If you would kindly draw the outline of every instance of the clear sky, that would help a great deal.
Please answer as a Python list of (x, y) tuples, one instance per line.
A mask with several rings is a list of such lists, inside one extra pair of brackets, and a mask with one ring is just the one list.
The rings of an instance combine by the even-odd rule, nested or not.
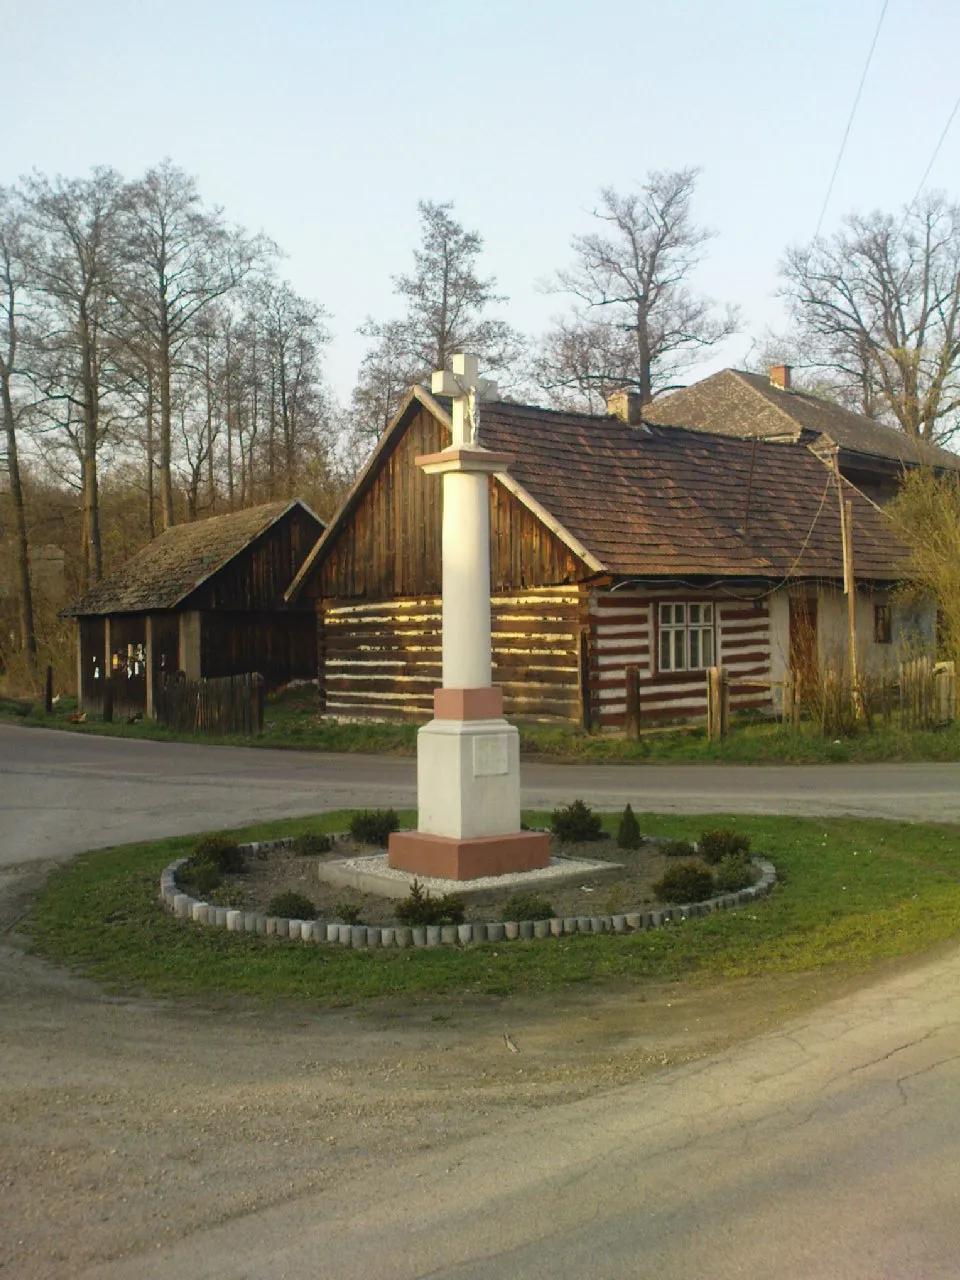
[[(32, 169), (74, 176), (102, 163), (133, 177), (166, 155), (197, 177), (205, 200), (223, 205), (230, 218), (277, 240), (288, 256), (283, 268), (293, 285), (332, 312), (328, 375), (337, 394), (347, 399), (366, 342), (354, 332), (367, 314), (383, 320), (399, 312), (389, 277), (409, 269), (418, 234), (417, 199), (454, 200), (456, 217), (486, 239), (482, 267), (511, 299), (503, 312), (519, 329), (536, 334), (565, 303), (538, 290), (537, 283), (568, 261), (570, 236), (588, 228), (596, 189), (605, 184), (625, 191), (649, 169), (702, 166), (694, 216), (718, 233), (695, 283), (718, 300), (742, 305), (745, 329), (709, 368), (739, 363), (765, 325), (778, 322), (777, 264), (786, 245), (812, 237), (884, 0), (491, 0), (472, 6), (434, 0), (259, 0), (0, 0), (0, 184)], [(890, 0), (823, 227), (829, 232), (849, 210), (896, 209), (912, 199), (960, 90), (960, 4), (955, 0)], [(960, 198), (960, 120), (958, 115), (927, 183)]]

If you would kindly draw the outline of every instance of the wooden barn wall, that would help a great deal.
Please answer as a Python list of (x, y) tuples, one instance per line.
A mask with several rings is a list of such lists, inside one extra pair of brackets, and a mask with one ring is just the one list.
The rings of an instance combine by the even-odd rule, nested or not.
[(108, 671), (105, 654), (105, 619), (101, 616), (80, 619), (80, 638), (83, 685), (82, 694), (83, 711), (101, 715), (107, 680), (112, 687), (114, 716), (119, 719), (142, 714), (146, 706), (146, 616), (142, 614), (115, 615), (110, 618), (110, 667)]
[[(442, 478), (425, 475), (415, 462), (416, 456), (438, 452), (449, 444), (448, 431), (425, 409), (416, 415), (363, 494), (322, 563), (304, 583), (305, 599), (336, 599), (401, 600), (436, 596), (441, 588)], [(492, 590), (499, 592), (573, 582), (585, 575), (585, 569), (560, 540), (525, 509), (506, 489), (490, 478)]]
[(731, 710), (772, 709), (772, 692), (766, 683), (770, 678), (770, 624), (766, 600), (754, 603), (688, 590), (657, 591), (652, 589), (629, 593), (616, 591), (594, 596), (590, 605), (590, 674), (592, 723), (603, 729), (615, 730), (624, 728), (626, 708), (625, 685), (627, 664), (638, 666), (641, 720), (680, 720), (706, 717), (706, 680), (704, 671), (658, 673), (657, 668), (657, 603), (671, 601), (713, 602), (718, 663), (729, 671)]
[(320, 525), (301, 510), (293, 509), (250, 546), (236, 556), (192, 595), (186, 607), (201, 610), (266, 610), (284, 608), (283, 596), (321, 532)]
[[(329, 602), (323, 611), (324, 685), (327, 715), (426, 718), (432, 714), (433, 691), (441, 684), (442, 665), (440, 600), (436, 595), (377, 603)], [(503, 686), (506, 715), (520, 719), (553, 721), (575, 719), (578, 714), (579, 595), (576, 589), (562, 588), (518, 593), (499, 593), (492, 598), (493, 683)]]
[(317, 676), (316, 618), (313, 612), (238, 613), (219, 611), (201, 615), (201, 669), (203, 677), (214, 678), (259, 671), (269, 692), (295, 679), (311, 679)]

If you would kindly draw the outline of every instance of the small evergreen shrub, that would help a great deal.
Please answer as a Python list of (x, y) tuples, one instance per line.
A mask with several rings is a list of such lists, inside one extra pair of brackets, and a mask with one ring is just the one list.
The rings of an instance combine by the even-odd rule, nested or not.
[(642, 838), (639, 825), (629, 802), (624, 809), (619, 823), (617, 835), (617, 846), (622, 849), (635, 849), (641, 846)]
[(749, 887), (755, 880), (755, 871), (746, 855), (734, 855), (728, 854), (722, 858), (716, 866), (713, 874), (718, 892), (731, 893)]
[(195, 865), (187, 867), (187, 879), (194, 885), (201, 897), (205, 897), (219, 887), (221, 883), (221, 873), (215, 864), (211, 862), (201, 862)]
[(353, 814), (350, 823), (350, 833), (353, 839), (359, 843), (372, 845), (383, 848), (387, 847), (390, 833), (399, 829), (399, 816), (393, 808), (385, 810), (363, 811)]
[(531, 894), (516, 894), (511, 896), (504, 902), (501, 912), (501, 919), (505, 921), (532, 921), (552, 918), (554, 914), (552, 906), (548, 901)]
[(683, 839), (669, 839), (660, 842), (659, 849), (663, 856), (674, 858), (690, 858), (695, 856), (696, 850), (691, 842)]
[(227, 874), (244, 872), (245, 868), (244, 858), (236, 841), (230, 837), (217, 833), (208, 833), (200, 836), (195, 843), (189, 862), (193, 866), (203, 863), (213, 864), (222, 873)]
[(311, 856), (330, 852), (333, 846), (333, 841), (331, 835), (308, 832), (298, 835), (295, 839), (293, 850), (297, 856)]
[(551, 830), (558, 840), (572, 842), (583, 842), (603, 840), (605, 834), (602, 829), (602, 821), (600, 815), (595, 813), (581, 800), (577, 799), (568, 806), (555, 809), (551, 817)]
[(340, 900), (334, 906), (334, 915), (336, 919), (347, 925), (357, 925), (361, 923), (362, 914), (362, 910), (358, 905), (347, 900)]
[(283, 917), (295, 919), (313, 919), (316, 915), (316, 909), (314, 903), (307, 897), (299, 892), (287, 891), (274, 896), (268, 904), (267, 912), (269, 916)]
[(714, 882), (710, 868), (700, 862), (680, 862), (666, 870), (662, 878), (652, 886), (656, 898), (659, 902), (682, 904), (702, 901), (712, 896), (714, 892)]
[(464, 923), (465, 905), (462, 895), (454, 894), (441, 895), (435, 898), (422, 888), (418, 879), (414, 879), (408, 897), (398, 903), (395, 912), (396, 919), (403, 925), (414, 926), (453, 924)]
[(702, 860), (711, 865), (717, 864), (726, 856), (748, 856), (750, 848), (749, 837), (726, 828), (717, 828), (702, 832), (698, 841), (698, 853)]

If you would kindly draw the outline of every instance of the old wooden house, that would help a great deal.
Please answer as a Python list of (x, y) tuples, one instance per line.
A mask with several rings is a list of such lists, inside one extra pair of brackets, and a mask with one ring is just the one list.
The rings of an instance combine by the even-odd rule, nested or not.
[(259, 671), (270, 690), (297, 678), (317, 677), (316, 617), (311, 605), (287, 602), (285, 592), (325, 527), (318, 517), (300, 500), (285, 500), (169, 528), (143, 548), (117, 572), (94, 586), (67, 612), (78, 619), (78, 691), (82, 709), (100, 709), (109, 680), (115, 706), (125, 714), (153, 714), (154, 688), (159, 677), (182, 671), (189, 680)]
[(648, 422), (725, 435), (803, 443), (823, 453), (835, 453), (841, 474), (872, 499), (882, 504), (897, 493), (904, 469), (924, 465), (944, 472), (960, 473), (960, 455), (927, 443), (910, 439), (906, 434), (793, 385), (790, 365), (772, 365), (767, 375), (725, 368), (687, 387), (665, 394), (643, 408), (643, 416)]
[[(625, 723), (627, 667), (638, 668), (642, 717), (675, 719), (705, 714), (705, 668), (721, 664), (730, 672), (732, 706), (774, 709), (775, 687), (786, 669), (846, 641), (840, 501), (851, 500), (859, 636), (869, 661), (883, 661), (907, 627), (930, 627), (930, 619), (901, 612), (891, 591), (902, 571), (905, 553), (879, 509), (802, 441), (770, 443), (645, 424), (632, 397), (621, 396), (605, 417), (559, 412), (501, 402), (482, 405), (478, 443), (514, 458), (508, 470), (490, 477), (491, 548), (494, 680), (504, 688), (506, 714), (515, 718), (580, 722), (613, 730)], [(321, 697), (329, 715), (429, 717), (433, 689), (440, 683), (441, 485), (414, 462), (449, 445), (451, 423), (444, 403), (417, 387), (383, 437), (347, 500), (301, 568), (287, 599), (315, 604), (319, 619)]]

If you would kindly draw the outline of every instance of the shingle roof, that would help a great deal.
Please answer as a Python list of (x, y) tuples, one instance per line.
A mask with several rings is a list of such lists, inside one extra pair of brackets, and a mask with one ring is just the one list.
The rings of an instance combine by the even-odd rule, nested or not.
[[(843, 570), (838, 498), (832, 471), (805, 444), (774, 444), (655, 425), (631, 426), (617, 418), (566, 413), (496, 402), (482, 406), (480, 444), (514, 456), (508, 473), (611, 573), (621, 576), (841, 577)], [(893, 580), (904, 567), (906, 551), (879, 510), (845, 481), (844, 496), (853, 499), (853, 542), (857, 577)]]
[(644, 408), (644, 417), (653, 422), (726, 435), (767, 438), (795, 435), (804, 430), (827, 436), (846, 451), (906, 464), (924, 463), (960, 471), (960, 456), (950, 451), (913, 441), (902, 432), (800, 390), (786, 391), (771, 384), (767, 376), (728, 368), (681, 390), (660, 397)]
[(171, 527), (145, 546), (116, 572), (93, 587), (65, 613), (78, 616), (164, 610), (173, 608), (204, 581), (263, 533), (299, 501), (286, 499), (232, 513)]

